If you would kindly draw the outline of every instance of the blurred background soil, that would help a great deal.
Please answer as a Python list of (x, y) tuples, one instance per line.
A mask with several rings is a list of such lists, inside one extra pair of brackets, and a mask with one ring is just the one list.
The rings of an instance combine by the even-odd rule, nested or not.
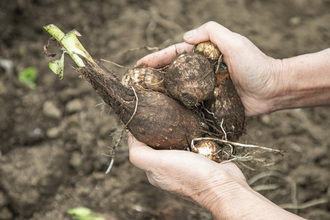
[[(195, 204), (156, 188), (148, 183), (145, 173), (130, 164), (125, 135), (120, 145), (111, 174), (104, 175), (110, 160), (107, 154), (118, 138), (123, 127), (109, 107), (105, 106), (93, 90), (75, 71), (73, 62), (67, 59), (64, 80), (60, 81), (48, 68), (49, 58), (44, 57), (43, 48), (50, 36), (42, 27), (52, 22), (66, 32), (75, 29), (83, 35), (80, 39), (92, 56), (98, 59), (105, 59), (130, 67), (141, 57), (151, 52), (145, 49), (130, 50), (147, 46), (163, 48), (174, 43), (181, 42), (183, 33), (212, 19), (247, 37), (269, 56), (281, 59), (301, 54), (314, 52), (330, 47), (330, 0), (294, 0), (290, 1), (252, 0), (193, 1), (161, 0), (81, 1), (43, 0), (1, 0), (0, 5), (0, 195), (0, 219), (70, 219), (65, 210), (84, 205), (107, 219), (213, 219), (207, 211)], [(284, 157), (270, 154), (265, 155), (274, 166), (254, 166), (254, 171), (242, 167), (253, 187), (272, 201), (304, 217), (312, 219), (330, 219), (330, 176), (329, 172), (330, 162), (330, 107), (311, 108), (281, 111), (248, 119), (247, 135), (240, 141), (286, 150)], [(18, 80), (18, 73), (29, 67), (35, 67), (38, 72), (35, 90), (31, 89)], [(126, 70), (104, 63), (121, 75)], [(297, 203), (300, 209), (293, 209)]]

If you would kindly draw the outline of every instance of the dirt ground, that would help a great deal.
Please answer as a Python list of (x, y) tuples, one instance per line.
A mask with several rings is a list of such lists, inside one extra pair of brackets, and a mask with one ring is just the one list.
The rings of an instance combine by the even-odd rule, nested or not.
[[(247, 37), (269, 56), (284, 58), (325, 49), (330, 46), (330, 0), (294, 0), (290, 1), (250, 0), (195, 1), (159, 0), (83, 1), (43, 0), (1, 0), (0, 5), (0, 165), (0, 219), (70, 219), (65, 210), (84, 205), (107, 219), (212, 219), (211, 215), (200, 206), (154, 187), (147, 182), (146, 174), (129, 163), (126, 136), (120, 144), (114, 166), (110, 174), (104, 175), (110, 160), (107, 154), (119, 136), (122, 125), (109, 107), (105, 106), (90, 86), (80, 78), (72, 67), (74, 63), (67, 59), (64, 80), (60, 81), (48, 68), (48, 59), (41, 53), (50, 35), (41, 27), (52, 22), (65, 31), (76, 29), (83, 35), (80, 39), (92, 56), (98, 59), (107, 59), (126, 66), (133, 66), (138, 59), (151, 52), (144, 49), (131, 51), (130, 49), (146, 46), (164, 47), (182, 41), (183, 33), (210, 20), (214, 20)], [(286, 150), (285, 156), (266, 155), (275, 165), (266, 167), (256, 166), (254, 171), (242, 168), (253, 187), (272, 201), (304, 217), (311, 219), (330, 219), (330, 154), (330, 106), (313, 108), (281, 111), (248, 119), (247, 135), (240, 141)], [(35, 67), (38, 71), (35, 91), (18, 81), (18, 73), (28, 67)], [(118, 71), (119, 76), (124, 70), (105, 63), (105, 65)], [(293, 204), (298, 204), (299, 209), (294, 209)]]

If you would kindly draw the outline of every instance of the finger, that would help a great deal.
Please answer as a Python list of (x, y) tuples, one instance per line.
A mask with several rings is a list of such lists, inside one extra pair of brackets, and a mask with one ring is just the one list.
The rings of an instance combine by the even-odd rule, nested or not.
[(153, 149), (145, 144), (137, 140), (134, 136), (129, 133), (128, 146), (129, 144), (129, 158), (131, 163), (140, 168), (144, 170), (148, 171), (151, 166), (152, 168), (156, 162), (157, 164), (157, 151)]
[(184, 41), (190, 44), (196, 44), (205, 41), (216, 41), (218, 38), (223, 39), (228, 39), (228, 35), (229, 37), (233, 32), (230, 31), (230, 30), (223, 26), (215, 22), (211, 21), (202, 25), (196, 29), (186, 32), (183, 37)]
[(137, 66), (149, 66), (155, 68), (159, 68), (164, 66), (170, 63), (173, 58), (177, 56), (177, 55), (186, 51), (187, 52), (192, 51), (193, 45), (188, 44), (183, 42), (184, 43), (179, 43), (168, 47), (162, 50), (155, 53), (150, 54), (137, 61)]
[(230, 45), (235, 44), (235, 34), (225, 27), (215, 22), (211, 21), (204, 24), (196, 29), (186, 32), (183, 37), (184, 41), (188, 43), (189, 44), (197, 44), (201, 42), (210, 41), (216, 44), (220, 49), (222, 53), (225, 53), (226, 47), (226, 45)]
[[(148, 172), (152, 172), (154, 168), (164, 168), (164, 167), (168, 168), (178, 163), (183, 167), (189, 167), (194, 161), (198, 160), (202, 161), (206, 159), (207, 163), (211, 161), (204, 157), (200, 155), (191, 152), (178, 150), (156, 150), (139, 141), (135, 138), (129, 133), (129, 138), (128, 142), (129, 146), (129, 158), (131, 163), (140, 168)], [(181, 159), (184, 158), (184, 160)]]

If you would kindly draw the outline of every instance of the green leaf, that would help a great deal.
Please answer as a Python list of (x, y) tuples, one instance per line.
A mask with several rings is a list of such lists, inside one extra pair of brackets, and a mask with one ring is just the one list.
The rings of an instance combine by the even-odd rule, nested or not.
[(91, 210), (85, 207), (77, 207), (69, 210), (67, 210), (67, 213), (71, 215), (84, 216), (89, 216), (92, 212)]
[(65, 50), (71, 57), (77, 65), (79, 67), (85, 67), (84, 61), (79, 57), (82, 56), (89, 60), (92, 63), (96, 63), (86, 50), (78, 39), (77, 36), (82, 36), (75, 30), (71, 31), (66, 34), (65, 34), (56, 26), (52, 24), (51, 24), (44, 26), (44, 29), (48, 31), (65, 49)]
[(35, 89), (36, 87), (35, 81), (37, 77), (37, 69), (33, 67), (29, 67), (23, 70), (23, 71), (19, 73), (18, 77), (19, 81), (27, 85), (32, 89)]
[(56, 60), (53, 60), (49, 62), (49, 67), (55, 74), (59, 75), (59, 76), (62, 81), (63, 77), (64, 63), (64, 56), (65, 52), (63, 52), (60, 58)]
[(89, 216), (89, 219), (87, 220), (107, 220), (105, 218), (96, 216)]
[(96, 216), (91, 216), (92, 212), (89, 208), (83, 207), (78, 207), (68, 210), (67, 211), (68, 214), (71, 215), (74, 220), (105, 220), (104, 218)]

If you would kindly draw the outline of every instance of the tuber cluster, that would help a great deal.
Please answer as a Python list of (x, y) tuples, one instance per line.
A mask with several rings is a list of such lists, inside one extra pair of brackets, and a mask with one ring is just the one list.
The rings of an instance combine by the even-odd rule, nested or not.
[[(232, 82), (226, 66), (222, 61), (222, 55), (216, 46), (209, 41), (196, 45), (194, 51), (189, 53), (185, 52), (177, 55), (167, 67), (160, 69), (155, 69), (148, 67), (136, 67), (129, 70), (122, 79), (122, 85), (129, 91), (135, 90), (135, 99), (131, 95), (120, 102), (121, 107), (117, 113), (126, 124), (132, 116), (132, 120), (126, 126), (137, 139), (157, 149), (190, 149), (194, 152), (202, 154), (215, 161), (220, 161), (221, 158), (217, 157), (220, 147), (211, 141), (204, 141), (192, 146), (192, 140), (197, 137), (215, 137), (231, 141), (237, 141), (244, 132), (246, 123), (245, 118), (244, 108)], [(115, 91), (112, 95), (102, 96), (111, 106), (116, 107), (107, 97), (112, 97), (120, 93)], [(136, 109), (133, 108), (138, 101)], [(87, 76), (88, 80), (94, 79)], [(133, 116), (133, 110), (137, 110)], [(104, 84), (104, 89), (108, 87)]]
[[(195, 46), (194, 51), (190, 53), (185, 52), (176, 56), (165, 70), (158, 70), (147, 67), (139, 67), (132, 72), (130, 69), (123, 78), (124, 85), (128, 88), (131, 86), (139, 90), (150, 90), (162, 92), (186, 107), (184, 112), (194, 112), (203, 126), (202, 132), (203, 136), (214, 136), (233, 141), (237, 141), (244, 132), (246, 123), (245, 118), (244, 107), (235, 89), (225, 64), (222, 61), (222, 54), (212, 42), (204, 42)], [(180, 149), (188, 147), (183, 145)], [(185, 123), (179, 120), (179, 124)], [(201, 129), (196, 126), (196, 130)], [(166, 104), (162, 105), (166, 108)]]
[[(244, 108), (232, 82), (226, 66), (222, 61), (222, 55), (218, 48), (210, 42), (204, 42), (195, 46), (193, 52), (186, 52), (177, 55), (168, 66), (158, 69), (147, 67), (136, 67), (129, 69), (121, 80), (117, 79), (116, 74), (106, 68), (97, 61), (92, 59), (89, 54), (85, 55), (78, 50), (72, 52), (71, 57), (82, 60), (77, 70), (92, 86), (105, 102), (111, 106), (130, 132), (140, 141), (156, 149), (177, 149), (184, 150), (189, 149), (194, 152), (199, 153), (217, 162), (221, 161), (221, 146), (211, 141), (200, 141), (194, 145), (194, 138), (216, 138), (235, 142), (245, 131), (245, 119)], [(80, 45), (79, 49), (84, 48)]]

